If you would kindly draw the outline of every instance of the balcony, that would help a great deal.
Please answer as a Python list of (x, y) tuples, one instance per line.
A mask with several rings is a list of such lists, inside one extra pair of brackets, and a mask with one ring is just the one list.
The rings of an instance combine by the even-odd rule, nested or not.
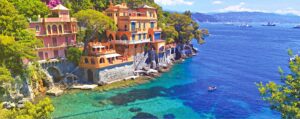
[(59, 45), (55, 44), (48, 44), (43, 47), (39, 48), (35, 48), (38, 50), (43, 50), (56, 49), (61, 49), (65, 48), (69, 46), (73, 46), (76, 44), (72, 43), (70, 43), (68, 44), (64, 43)]
[(117, 40), (111, 41), (111, 43), (120, 44), (126, 44), (128, 45), (133, 44), (137, 44), (148, 43), (152, 40), (148, 39), (145, 39), (141, 40)]

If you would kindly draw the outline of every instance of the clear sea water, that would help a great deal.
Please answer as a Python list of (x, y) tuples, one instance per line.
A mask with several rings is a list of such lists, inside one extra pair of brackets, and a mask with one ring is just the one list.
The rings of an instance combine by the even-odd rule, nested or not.
[[(292, 25), (282, 25), (275, 27), (264, 27), (257, 24), (252, 28), (242, 28), (235, 26), (227, 26), (220, 24), (201, 24), (201, 27), (208, 28), (211, 34), (206, 40), (206, 44), (200, 46), (195, 44), (200, 52), (197, 56), (187, 59), (183, 63), (175, 65), (171, 71), (162, 75), (160, 78), (149, 83), (127, 88), (118, 89), (106, 92), (99, 92), (85, 91), (53, 98), (55, 107), (54, 118), (75, 119), (81, 119), (85, 118), (94, 119), (130, 119), (132, 118), (187, 119), (280, 119), (280, 113), (270, 110), (267, 103), (262, 100), (256, 87), (255, 82), (265, 82), (272, 81), (279, 82), (278, 65), (287, 71), (288, 58), (287, 49), (299, 50), (300, 30), (292, 29)], [(212, 85), (217, 86), (218, 90), (214, 92), (208, 92), (207, 88)]]

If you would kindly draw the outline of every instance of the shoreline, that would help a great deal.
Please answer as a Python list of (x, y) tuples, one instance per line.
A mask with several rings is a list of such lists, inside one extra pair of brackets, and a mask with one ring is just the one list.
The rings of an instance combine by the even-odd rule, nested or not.
[[(185, 58), (181, 58), (183, 59), (176, 60), (172, 62), (172, 65), (168, 65), (167, 68), (163, 68), (163, 70), (161, 71), (158, 72), (160, 73), (153, 74), (150, 76), (140, 76), (135, 79), (133, 79), (123, 80), (119, 81), (104, 85), (100, 86), (98, 86), (95, 88), (90, 90), (76, 89), (66, 89), (62, 91), (64, 91), (62, 95), (59, 95), (62, 96), (68, 94), (70, 94), (85, 91), (91, 91), (104, 92), (113, 90), (117, 89), (126, 88), (142, 84), (148, 83), (154, 80), (156, 80), (156, 78), (161, 76), (162, 74), (167, 73), (172, 69), (175, 64), (181, 63), (186, 59), (191, 57), (187, 57)], [(60, 96), (55, 96), (45, 95), (44, 96), (40, 96), (37, 98), (46, 97), (51, 97), (49, 98), (59, 97)]]

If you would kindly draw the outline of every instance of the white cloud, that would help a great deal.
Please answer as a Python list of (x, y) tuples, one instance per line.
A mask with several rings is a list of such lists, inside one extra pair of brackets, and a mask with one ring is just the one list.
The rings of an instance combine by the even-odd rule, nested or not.
[(182, 4), (185, 5), (193, 5), (193, 2), (192, 1), (184, 0), (155, 0), (156, 3), (167, 6), (178, 5)]
[(219, 10), (219, 12), (246, 12), (244, 11), (253, 12), (264, 12), (262, 10), (258, 10), (247, 8), (245, 7), (246, 3), (242, 2), (237, 5), (228, 6), (224, 8)]
[(296, 10), (292, 8), (288, 8), (286, 9), (279, 9), (275, 11), (275, 13), (282, 14), (292, 14), (300, 16), (300, 11), (298, 10)]
[(216, 5), (224, 3), (221, 1), (213, 1), (212, 4)]

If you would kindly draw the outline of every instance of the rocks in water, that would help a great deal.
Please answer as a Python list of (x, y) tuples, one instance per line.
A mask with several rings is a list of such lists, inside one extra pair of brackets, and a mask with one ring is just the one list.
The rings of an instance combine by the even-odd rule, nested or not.
[(162, 117), (165, 119), (175, 119), (175, 115), (171, 114), (167, 114)]
[(140, 113), (136, 113), (138, 114), (131, 118), (134, 119), (157, 119), (159, 118), (149, 113), (143, 112), (138, 112)]
[(132, 112), (141, 112), (143, 110), (140, 108), (130, 108), (129, 111)]

